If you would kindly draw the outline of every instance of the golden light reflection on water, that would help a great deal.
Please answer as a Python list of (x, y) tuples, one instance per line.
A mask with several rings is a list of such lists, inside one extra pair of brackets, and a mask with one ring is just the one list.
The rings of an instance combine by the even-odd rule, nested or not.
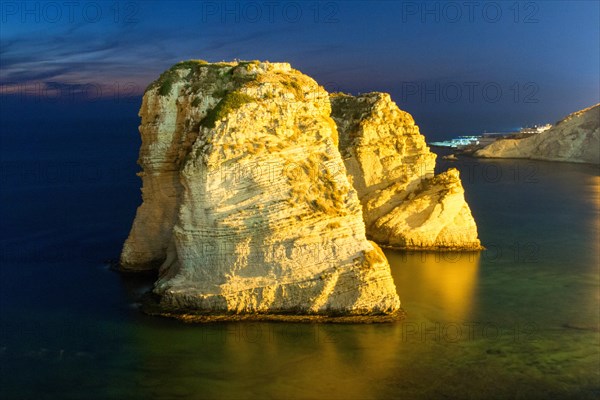
[[(433, 253), (429, 252), (415, 253), (409, 253), (393, 251), (385, 251), (390, 263), (396, 286), (404, 308), (408, 314), (415, 313), (426, 313), (428, 308), (434, 308), (432, 315), (445, 318), (449, 321), (457, 322), (469, 319), (473, 309), (473, 304), (476, 294), (480, 261), (480, 252), (453, 252)], [(415, 303), (427, 299), (427, 304)]]
[(372, 382), (377, 379), (390, 379), (394, 367), (398, 368), (397, 359), (402, 350), (402, 337), (399, 324), (363, 325), (265, 323), (230, 323), (190, 326), (172, 325), (163, 329), (140, 329), (137, 338), (142, 353), (135, 378), (136, 394), (157, 398), (176, 394), (185, 398), (260, 398), (266, 393), (277, 393), (276, 398), (302, 398), (359, 399), (378, 398)]

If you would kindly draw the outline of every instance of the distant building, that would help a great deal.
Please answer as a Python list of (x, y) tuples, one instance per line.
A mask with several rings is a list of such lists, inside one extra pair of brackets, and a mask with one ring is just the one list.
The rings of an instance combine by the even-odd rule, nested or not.
[(552, 126), (551, 124), (547, 124), (545, 125), (534, 125), (531, 127), (526, 127), (522, 128), (519, 132), (519, 134), (531, 135), (540, 133), (545, 131), (551, 128)]

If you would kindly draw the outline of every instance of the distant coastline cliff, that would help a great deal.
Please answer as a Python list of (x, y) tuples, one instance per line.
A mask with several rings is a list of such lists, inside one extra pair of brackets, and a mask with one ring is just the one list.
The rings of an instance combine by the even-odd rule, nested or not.
[[(355, 98), (329, 94), (312, 79), (284, 63), (252, 62), (210, 63), (189, 60), (175, 65), (147, 88), (140, 111), (142, 144), (138, 161), (142, 169), (142, 201), (121, 255), (120, 268), (126, 271), (160, 270), (154, 289), (156, 314), (185, 316), (215, 313), (242, 315), (389, 316), (398, 315), (400, 303), (385, 255), (370, 238), (383, 244), (410, 249), (480, 249), (476, 227), (464, 198), (464, 193), (456, 169), (433, 178), (435, 155), (431, 154), (410, 115), (399, 110), (386, 94), (377, 93)], [(363, 110), (345, 118), (347, 106)]]
[(485, 158), (523, 158), (539, 160), (585, 163), (591, 163), (596, 164), (600, 163), (600, 104), (593, 106), (569, 115), (546, 131), (521, 139), (500, 139), (477, 151), (474, 156)]

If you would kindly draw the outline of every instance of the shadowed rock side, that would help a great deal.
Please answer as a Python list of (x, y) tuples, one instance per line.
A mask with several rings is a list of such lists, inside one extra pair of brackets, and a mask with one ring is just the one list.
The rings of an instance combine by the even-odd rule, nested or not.
[(158, 302), (151, 307), (153, 313), (184, 315), (210, 313), (239, 314), (390, 315), (398, 312), (400, 305), (387, 260), (377, 245), (366, 240), (360, 205), (356, 192), (348, 181), (337, 145), (337, 131), (332, 119), (328, 93), (313, 80), (283, 63), (242, 62), (210, 64), (201, 61), (176, 64), (147, 89), (140, 112), (142, 141), (140, 163), (143, 168), (143, 199), (120, 259), (124, 270), (147, 270), (162, 261), (154, 291)]
[(411, 115), (399, 109), (387, 93), (370, 93), (355, 97), (343, 94), (331, 94), (332, 116), (338, 126), (340, 150), (350, 179), (357, 191), (362, 204), (367, 236), (380, 244), (404, 249), (471, 250), (481, 249), (476, 225), (464, 196), (464, 192), (457, 169), (451, 169), (434, 177), (436, 155), (430, 152)]
[(474, 156), (488, 158), (524, 158), (541, 160), (600, 164), (600, 104), (571, 114), (546, 131), (523, 139), (501, 139), (476, 152)]

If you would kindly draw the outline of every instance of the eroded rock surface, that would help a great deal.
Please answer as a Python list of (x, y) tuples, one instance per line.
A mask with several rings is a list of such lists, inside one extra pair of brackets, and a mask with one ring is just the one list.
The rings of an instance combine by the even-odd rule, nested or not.
[(142, 167), (143, 199), (121, 257), (121, 267), (126, 270), (152, 269), (160, 263), (160, 277), (154, 288), (162, 310), (179, 312), (272, 313), (355, 315), (393, 314), (399, 310), (400, 304), (386, 258), (376, 244), (367, 241), (357, 193), (349, 182), (337, 145), (337, 129), (331, 117), (329, 95), (315, 81), (283, 63), (242, 62), (210, 64), (200, 61), (176, 64), (147, 89), (140, 112), (142, 143), (139, 162)]
[(357, 191), (362, 204), (367, 236), (383, 245), (412, 250), (476, 250), (481, 248), (476, 225), (464, 196), (464, 191), (457, 169), (452, 169), (434, 177), (436, 155), (430, 152), (411, 115), (399, 109), (387, 93), (370, 93), (356, 96), (334, 93), (331, 97), (333, 118), (337, 124), (339, 135), (339, 147), (350, 179)]

